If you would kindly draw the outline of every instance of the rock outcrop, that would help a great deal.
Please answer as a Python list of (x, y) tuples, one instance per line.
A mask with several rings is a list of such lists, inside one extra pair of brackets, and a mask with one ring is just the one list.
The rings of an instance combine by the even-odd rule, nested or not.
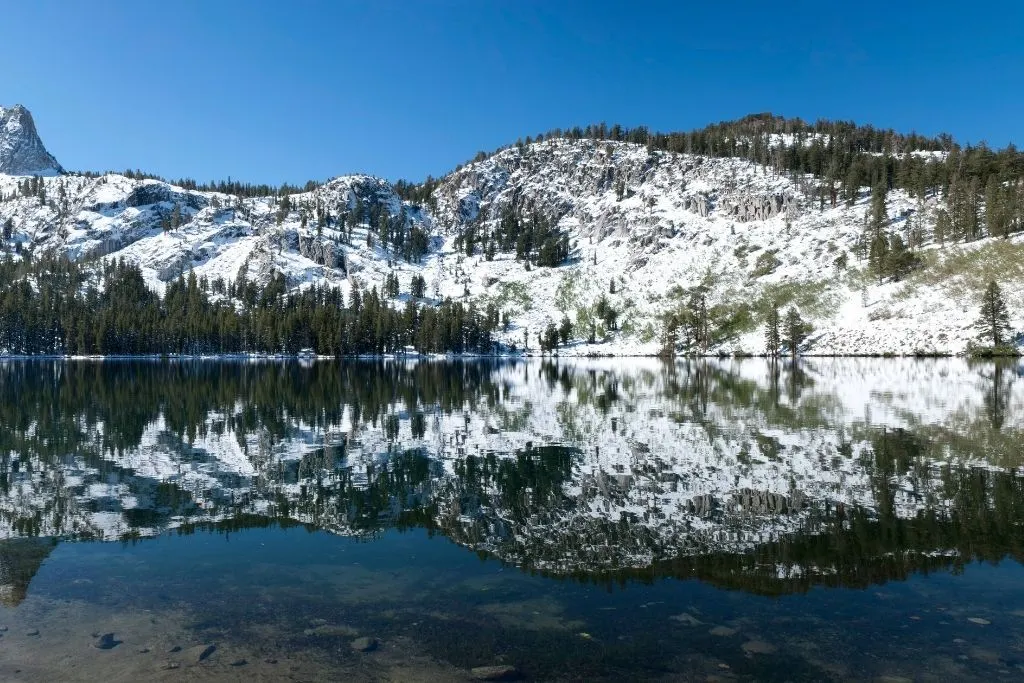
[(735, 202), (729, 203), (724, 207), (729, 216), (741, 222), (746, 222), (760, 220), (766, 220), (782, 213), (788, 213), (796, 206), (796, 199), (790, 194), (774, 194), (766, 196), (747, 196)]
[(298, 240), (298, 250), (301, 255), (320, 265), (330, 268), (344, 268), (344, 253), (332, 242), (327, 240), (299, 235)]
[(32, 175), (51, 176), (61, 174), (63, 170), (55, 158), (48, 152), (40, 139), (30, 112), (20, 104), (8, 109), (0, 107), (0, 173), (11, 175)]

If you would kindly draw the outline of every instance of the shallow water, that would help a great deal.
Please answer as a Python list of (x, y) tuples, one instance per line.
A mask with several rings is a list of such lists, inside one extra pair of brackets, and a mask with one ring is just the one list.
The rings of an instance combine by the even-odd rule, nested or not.
[[(473, 666), (507, 665), (533, 680), (1016, 680), (1024, 675), (1024, 481), (1022, 368), (960, 361), (836, 359), (774, 365), (759, 360), (665, 364), (656, 361), (264, 363), (0, 363), (0, 628), (0, 680), (322, 680), (470, 680)], [(366, 653), (352, 647), (361, 636), (377, 643)]]

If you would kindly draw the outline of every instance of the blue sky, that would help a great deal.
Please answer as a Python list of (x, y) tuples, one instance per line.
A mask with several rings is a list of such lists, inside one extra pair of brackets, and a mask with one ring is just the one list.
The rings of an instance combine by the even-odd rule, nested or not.
[(100, 170), (136, 167), (170, 177), (233, 178), (258, 182), (299, 182), (351, 172), (417, 180), (445, 172), (478, 152), (553, 128), (603, 121), (678, 131), (763, 110), (807, 119), (838, 118), (930, 134), (947, 131), (963, 142), (1020, 143), (1024, 111), (1024, 2), (953, 3), (709, 2), (695, 4), (676, 2), (392, 0), (267, 2), (214, 0), (175, 3), (61, 1), (8, 3), (0, 33), (5, 65), (0, 70), (0, 103), (28, 105), (48, 147), (66, 168)]

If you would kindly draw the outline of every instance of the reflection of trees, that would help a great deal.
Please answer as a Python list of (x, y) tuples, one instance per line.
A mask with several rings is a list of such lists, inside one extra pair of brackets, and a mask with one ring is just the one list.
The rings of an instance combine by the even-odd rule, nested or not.
[[(163, 416), (167, 430), (190, 444), (212, 428), (235, 433), (241, 439), (252, 433), (265, 434), (275, 442), (293, 435), (299, 422), (320, 431), (341, 425), (347, 407), (355, 424), (376, 424), (399, 410), (409, 414), (425, 411), (453, 412), (483, 396), (495, 401), (499, 391), (492, 378), (496, 364), (484, 361), (438, 363), (354, 362), (305, 366), (294, 363), (241, 363), (196, 361), (137, 363), (0, 363), (0, 453), (18, 453), (21, 459), (36, 458), (55, 463), (73, 453), (89, 456), (91, 465), (100, 466), (99, 457), (137, 448), (147, 427)], [(223, 421), (210, 420), (218, 414)]]
[[(748, 413), (759, 416), (767, 426), (781, 426), (795, 428), (820, 428), (830, 426), (828, 411), (833, 407), (831, 398), (814, 396), (808, 392), (816, 385), (806, 366), (806, 361), (785, 362), (775, 361), (767, 364), (768, 375), (766, 384), (744, 377), (727, 366), (708, 359), (692, 359), (665, 365), (663, 398), (679, 409), (676, 414), (679, 421), (701, 422)], [(713, 407), (715, 414), (708, 413)]]
[[(106, 481), (125, 484), (140, 504), (121, 513), (128, 529), (233, 530), (279, 523), (370, 536), (389, 529), (423, 528), (522, 568), (585, 581), (613, 582), (698, 577), (726, 587), (769, 593), (800, 591), (816, 585), (860, 586), (982, 559), (1021, 558), (1024, 489), (1015, 474), (948, 464), (988, 443), (1014, 444), (1015, 435), (1005, 426), (1013, 373), (996, 364), (981, 371), (991, 390), (970, 419), (970, 432), (917, 424), (905, 429), (855, 428), (858, 449), (834, 420), (835, 399), (813, 391), (815, 370), (811, 363), (771, 363), (766, 377), (753, 380), (712, 361), (693, 360), (666, 365), (663, 372), (604, 372), (558, 363), (512, 365), (531, 389), (563, 396), (554, 413), (567, 438), (562, 445), (528, 445), (510, 453), (466, 454), (444, 465), (422, 446), (402, 446), (403, 433), (419, 438), (439, 415), (458, 414), (476, 426), (478, 409), (521, 431), (530, 429), (530, 400), (513, 405), (503, 365), (488, 362), (291, 364), (171, 363), (0, 363), (0, 497), (11, 491), (13, 481), (30, 482), (41, 508), (0, 507), (0, 520), (18, 536), (38, 536), (47, 520), (69, 518), (77, 505), (96, 511), (113, 502), (89, 498), (80, 477), (73, 486), (65, 472), (84, 463)], [(783, 494), (740, 487), (726, 493), (699, 495), (668, 510), (662, 501), (687, 476), (672, 470), (667, 454), (636, 445), (627, 470), (582, 469), (596, 429), (617, 432), (642, 399), (675, 422), (698, 424), (711, 438), (741, 438), (768, 460), (781, 461), (789, 445), (769, 431), (839, 433), (839, 442), (823, 440), (821, 466), (838, 468), (855, 458), (873, 505), (863, 509), (809, 496), (794, 480)], [(181, 462), (212, 457), (191, 445), (209, 432), (235, 435), (257, 473), (252, 477), (218, 473), (220, 488), (204, 492), (203, 505), (179, 483), (143, 478), (111, 455), (135, 450), (152, 424), (163, 419), (162, 446)], [(377, 425), (384, 444), (369, 464), (353, 466), (348, 459), (354, 435), (340, 433), (342, 426)], [(302, 458), (280, 459), (277, 445), (312, 433), (315, 438)], [(597, 427), (577, 428), (580, 413), (589, 410)], [(53, 533), (83, 537), (83, 530), (57, 528)], [(737, 474), (751, 455), (740, 449)], [(753, 539), (728, 546), (723, 537)]]
[[(816, 586), (865, 587), (872, 584), (904, 579), (913, 574), (952, 568), (957, 571), (971, 561), (998, 561), (1008, 557), (1024, 562), (1024, 537), (1018, 532), (1024, 525), (1024, 489), (1021, 478), (1005, 473), (970, 468), (946, 469), (939, 474), (951, 507), (930, 507), (909, 518), (900, 518), (891, 511), (882, 512), (818, 502), (813, 504), (809, 521), (798, 533), (791, 533), (744, 553), (724, 552), (709, 546), (696, 553), (655, 560), (644, 567), (577, 569), (569, 571), (544, 571), (549, 576), (605, 584), (624, 584), (630, 581), (650, 582), (667, 578), (683, 579), (696, 578), (727, 588), (766, 594), (802, 593)], [(574, 545), (588, 544), (588, 537), (605, 537), (631, 547), (641, 547), (650, 530), (641, 526), (631, 527), (595, 522), (593, 530), (577, 529), (575, 537), (561, 552), (571, 555)], [(559, 553), (548, 547), (550, 556)]]
[(1016, 375), (1013, 371), (1013, 366), (1004, 360), (1000, 360), (991, 365), (983, 365), (979, 375), (986, 380), (986, 388), (984, 396), (985, 413), (993, 430), (1000, 431), (1004, 423), (1012, 389), (1012, 382)]

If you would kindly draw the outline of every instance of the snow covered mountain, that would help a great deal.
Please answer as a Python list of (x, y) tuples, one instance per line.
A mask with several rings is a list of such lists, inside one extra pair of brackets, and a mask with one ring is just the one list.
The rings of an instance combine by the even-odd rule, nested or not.
[[(426, 300), (457, 299), (496, 304), (511, 322), (498, 336), (501, 342), (537, 349), (537, 333), (567, 317), (576, 324), (572, 341), (560, 354), (656, 354), (663, 345), (665, 315), (685, 304), (688, 289), (704, 284), (709, 304), (729, 313), (746, 303), (756, 313), (770, 302), (796, 307), (815, 327), (803, 350), (810, 355), (961, 353), (973, 338), (980, 293), (989, 278), (999, 279), (1007, 296), (1013, 327), (1024, 328), (1024, 235), (941, 247), (932, 231), (944, 198), (915, 199), (900, 189), (889, 192), (886, 207), (892, 232), (908, 231), (913, 220), (925, 266), (899, 282), (871, 277), (857, 247), (870, 207), (870, 192), (864, 187), (851, 206), (819, 204), (817, 178), (779, 174), (744, 159), (707, 157), (655, 150), (633, 143), (557, 138), (511, 147), (463, 167), (442, 179), (422, 205), (402, 200), (387, 181), (367, 176), (344, 176), (288, 197), (247, 197), (195, 190), (113, 174), (96, 177), (63, 174), (40, 179), (41, 191), (28, 197), (21, 174), (59, 172), (59, 164), (42, 149), (26, 110), (17, 107), (3, 114), (7, 131), (0, 152), (0, 222), (9, 222), (12, 234), (4, 248), (22, 253), (62, 254), (75, 259), (124, 259), (141, 267), (151, 287), (160, 292), (168, 281), (190, 271), (207, 278), (265, 283), (278, 271), (293, 289), (324, 282), (348, 292), (353, 286), (382, 288), (386, 277), (397, 274), (401, 292), (392, 304), (407, 302), (414, 276), (426, 279)], [(559, 267), (530, 267), (512, 251), (490, 250), (483, 240), (467, 250), (466, 235), (491, 235), (506, 215), (541, 216), (565, 234), (570, 257)], [(365, 220), (345, 229), (339, 219), (359, 205), (379, 211), (403, 230), (425, 234), (425, 255), (412, 259), (378, 240)], [(763, 322), (755, 315), (742, 319), (728, 337), (713, 344), (711, 353), (763, 353)], [(618, 326), (606, 326), (596, 312), (602, 297), (618, 314)]]
[(62, 168), (55, 158), (47, 151), (38, 135), (32, 116), (28, 109), (21, 105), (16, 105), (8, 109), (0, 106), (0, 174), (53, 176), (62, 172)]

